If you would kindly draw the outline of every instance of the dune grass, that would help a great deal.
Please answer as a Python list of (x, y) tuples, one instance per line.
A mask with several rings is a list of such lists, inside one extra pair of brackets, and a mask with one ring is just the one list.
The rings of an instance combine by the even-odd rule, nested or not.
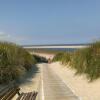
[(71, 54), (67, 52), (61, 52), (57, 53), (53, 59), (53, 61), (61, 61), (61, 63), (65, 65), (69, 62), (70, 62), (71, 58), (70, 60), (70, 56)]
[(98, 78), (100, 78), (100, 41), (97, 41), (97, 42), (90, 44), (90, 46), (86, 48), (82, 49), (76, 51), (71, 53), (67, 53), (63, 52), (64, 53), (59, 53), (54, 57), (53, 61), (61, 61), (63, 65), (64, 64), (68, 64), (69, 61), (70, 63), (71, 68), (77, 69), (76, 70), (76, 74), (81, 74), (85, 73), (87, 77), (90, 81), (92, 81)]
[(15, 80), (22, 76), (24, 73), (31, 69), (32, 65), (37, 63), (37, 61), (34, 56), (32, 56), (24, 49), (19, 46), (12, 43), (2, 42), (0, 42), (0, 83), (7, 83), (11, 81)]

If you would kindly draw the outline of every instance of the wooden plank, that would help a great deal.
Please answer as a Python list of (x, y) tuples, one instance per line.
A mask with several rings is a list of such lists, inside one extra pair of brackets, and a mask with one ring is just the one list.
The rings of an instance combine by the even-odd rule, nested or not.
[(6, 100), (9, 95), (14, 91), (14, 88), (12, 89), (5, 94), (2, 98), (1, 100)]
[(5, 86), (0, 90), (0, 94), (3, 92), (1, 91), (7, 90), (5, 89), (11, 88), (15, 86), (16, 86), (15, 83), (15, 81), (12, 81), (11, 83)]
[(16, 100), (35, 100), (37, 95), (37, 92), (30, 92), (26, 93), (22, 93)]
[(27, 93), (24, 93), (23, 98), (20, 100), (25, 100), (25, 99), (27, 95)]
[(32, 99), (35, 92), (32, 92), (30, 96), (29, 100), (33, 100)]
[(9, 89), (7, 89), (3, 91), (2, 92), (1, 94), (0, 92), (0, 99), (8, 92), (12, 89), (7, 88)]
[(10, 100), (17, 94), (20, 89), (18, 88), (12, 92), (6, 100)]
[(19, 94), (21, 95), (15, 100), (19, 100), (23, 97), (24, 93)]
[[(6, 94), (0, 100), (9, 100), (9, 98), (11, 98), (14, 97), (14, 95), (20, 90), (19, 88), (12, 88), (12, 89), (10, 89), (8, 92), (6, 92)], [(8, 98), (8, 99), (7, 99)], [(11, 100), (11, 99), (10, 100)]]
[(32, 99), (30, 100), (35, 100), (38, 92), (35, 92)]
[[(15, 86), (13, 85), (9, 87), (8, 85), (7, 87), (2, 90), (4, 91), (0, 91), (0, 100), (11, 100), (15, 95), (19, 93), (20, 88), (17, 87), (19, 86)], [(37, 95), (37, 92), (29, 92), (27, 93), (21, 93), (21, 95), (19, 95), (19, 97), (15, 100), (35, 100)]]
[(6, 96), (6, 92), (7, 94), (12, 88), (13, 90), (13, 87), (17, 88), (19, 86), (16, 85), (15, 87), (13, 83), (12, 83), (6, 86), (1, 90), (0, 91), (0, 100), (5, 94)]
[(0, 99), (8, 92), (14, 87), (7, 87), (5, 88), (4, 88), (0, 94)]
[(30, 93), (27, 93), (27, 95), (25, 99), (26, 100), (31, 100), (29, 99), (30, 97), (32, 92), (28, 92)]

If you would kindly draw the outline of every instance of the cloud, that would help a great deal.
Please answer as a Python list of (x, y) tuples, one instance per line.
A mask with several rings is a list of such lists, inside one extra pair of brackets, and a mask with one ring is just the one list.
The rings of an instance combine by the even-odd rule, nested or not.
[(10, 35), (3, 32), (0, 32), (0, 40), (2, 41), (6, 41), (10, 39)]
[(18, 43), (18, 38), (12, 34), (9, 34), (4, 32), (0, 32), (0, 41), (6, 41), (11, 42)]
[(0, 32), (0, 38), (4, 39), (5, 38), (9, 38), (11, 36), (8, 34), (3, 33), (5, 32)]
[(0, 32), (0, 36), (4, 35), (4, 33), (2, 32)]
[(29, 41), (32, 40), (31, 36), (30, 36), (23, 34), (14, 34), (3, 32), (1, 30), (0, 35), (0, 41), (4, 41), (11, 42), (19, 44), (21, 44)]

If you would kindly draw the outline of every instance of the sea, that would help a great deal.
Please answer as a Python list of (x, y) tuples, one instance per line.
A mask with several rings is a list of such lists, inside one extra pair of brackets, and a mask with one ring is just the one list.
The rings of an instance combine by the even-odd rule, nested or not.
[(69, 52), (73, 52), (79, 49), (77, 48), (45, 48), (45, 50), (56, 51), (64, 51)]

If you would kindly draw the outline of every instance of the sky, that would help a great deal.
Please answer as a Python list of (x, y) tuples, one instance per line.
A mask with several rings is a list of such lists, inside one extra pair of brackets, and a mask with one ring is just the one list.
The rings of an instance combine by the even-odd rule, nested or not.
[(100, 39), (100, 0), (0, 0), (0, 41), (7, 41), (14, 42), (18, 44), (25, 45), (45, 44), (70, 44), (85, 43), (89, 43)]

